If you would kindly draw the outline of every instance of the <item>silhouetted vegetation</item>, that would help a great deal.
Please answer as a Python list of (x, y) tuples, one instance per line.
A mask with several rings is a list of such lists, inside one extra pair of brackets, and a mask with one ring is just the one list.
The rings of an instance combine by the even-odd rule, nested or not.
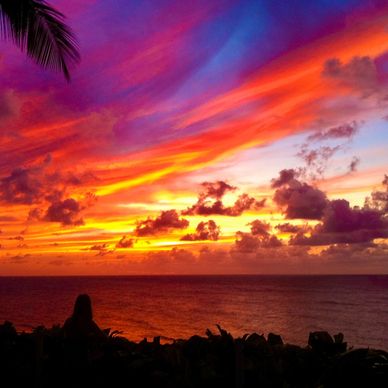
[(11, 41), (23, 51), (26, 51), (28, 56), (44, 68), (49, 68), (62, 72), (67, 80), (70, 80), (69, 66), (73, 66), (79, 62), (80, 58), (77, 41), (71, 29), (64, 22), (64, 15), (49, 5), (43, 0), (0, 0), (0, 37)]
[(4, 387), (170, 387), (190, 388), (195, 387), (381, 387), (388, 387), (388, 353), (382, 350), (366, 349), (348, 349), (341, 333), (332, 338), (327, 332), (310, 333), (308, 346), (302, 347), (283, 343), (281, 336), (271, 333), (266, 337), (255, 333), (236, 338), (218, 326), (218, 333), (206, 330), (206, 337), (195, 335), (186, 340), (175, 340), (171, 343), (161, 343), (160, 337), (156, 337), (150, 342), (145, 339), (138, 343), (127, 340), (117, 331), (104, 330), (105, 340), (76, 341), (65, 337), (63, 327), (53, 326), (50, 330), (39, 326), (30, 333), (18, 333), (11, 322), (4, 322), (0, 327), (0, 384)]

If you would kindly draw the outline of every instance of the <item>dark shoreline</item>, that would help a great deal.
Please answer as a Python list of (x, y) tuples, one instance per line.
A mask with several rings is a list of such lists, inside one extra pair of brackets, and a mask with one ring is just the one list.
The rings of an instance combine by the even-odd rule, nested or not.
[(311, 332), (305, 347), (283, 343), (281, 336), (271, 333), (266, 336), (254, 333), (236, 338), (219, 326), (216, 331), (206, 330), (206, 336), (195, 335), (186, 340), (180, 339), (163, 344), (160, 337), (154, 337), (152, 341), (133, 342), (121, 336), (121, 332), (106, 330), (105, 340), (70, 341), (64, 338), (62, 328), (57, 325), (48, 330), (42, 326), (37, 327), (30, 333), (18, 333), (10, 322), (4, 322), (0, 327), (0, 380), (4, 387), (133, 387), (169, 387), (173, 388), (216, 387), (314, 387), (318, 388), (335, 387), (388, 387), (388, 355), (386, 351), (367, 348), (352, 349), (348, 347), (341, 333), (332, 337), (326, 332)]

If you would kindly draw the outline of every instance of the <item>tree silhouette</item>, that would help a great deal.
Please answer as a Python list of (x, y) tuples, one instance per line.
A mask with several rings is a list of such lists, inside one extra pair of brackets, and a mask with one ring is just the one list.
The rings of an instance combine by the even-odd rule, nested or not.
[(0, 37), (11, 41), (36, 62), (44, 68), (49, 68), (63, 73), (67, 81), (70, 81), (69, 66), (77, 64), (80, 59), (76, 38), (71, 30), (64, 22), (64, 15), (49, 5), (43, 0), (0, 0)]

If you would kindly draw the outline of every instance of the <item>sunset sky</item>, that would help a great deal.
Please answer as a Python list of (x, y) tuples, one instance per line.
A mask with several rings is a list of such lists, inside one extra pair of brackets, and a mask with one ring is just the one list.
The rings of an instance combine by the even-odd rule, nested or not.
[(1, 42), (0, 63), (0, 275), (135, 274), (322, 273), (388, 273), (388, 164), (388, 1), (344, 0), (340, 1), (180, 0), (115, 1), (89, 0), (54, 0), (49, 3), (65, 14), (79, 42), (82, 61), (73, 71), (70, 84), (59, 74), (40, 68), (10, 43)]

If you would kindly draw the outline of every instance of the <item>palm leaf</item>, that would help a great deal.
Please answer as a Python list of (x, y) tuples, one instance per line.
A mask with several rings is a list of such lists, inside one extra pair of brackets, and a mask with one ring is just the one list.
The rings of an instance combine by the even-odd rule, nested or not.
[(45, 68), (49, 68), (62, 72), (68, 81), (70, 80), (69, 66), (74, 65), (79, 62), (80, 58), (77, 42), (73, 33), (69, 27), (64, 23), (65, 16), (50, 6), (43, 0), (0, 0), (0, 36), (6, 39), (11, 40), (23, 51), (40, 65)]

